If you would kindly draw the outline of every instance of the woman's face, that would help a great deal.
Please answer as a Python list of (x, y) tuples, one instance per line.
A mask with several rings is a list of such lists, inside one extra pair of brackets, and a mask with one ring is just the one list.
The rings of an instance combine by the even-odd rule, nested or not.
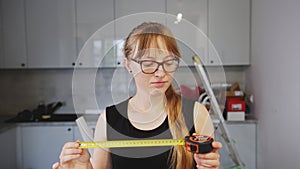
[[(145, 53), (138, 58), (134, 56), (138, 56), (140, 51), (135, 52), (133, 59), (128, 62), (129, 69), (132, 71), (137, 89), (137, 94), (148, 95), (153, 96), (165, 94), (165, 90), (166, 91), (170, 85), (173, 79), (174, 72), (169, 73), (165, 71), (172, 70), (172, 64), (175, 57), (173, 54), (168, 51), (163, 41), (158, 40), (157, 45), (158, 47), (146, 49), (142, 52)], [(155, 61), (160, 63), (164, 61), (164, 66), (165, 70), (163, 69), (162, 65), (159, 65), (157, 71), (157, 63), (151, 63), (151, 61)], [(151, 70), (155, 71), (154, 73), (150, 74), (145, 74), (149, 71), (148, 67), (151, 67)], [(141, 69), (141, 60), (143, 65)]]

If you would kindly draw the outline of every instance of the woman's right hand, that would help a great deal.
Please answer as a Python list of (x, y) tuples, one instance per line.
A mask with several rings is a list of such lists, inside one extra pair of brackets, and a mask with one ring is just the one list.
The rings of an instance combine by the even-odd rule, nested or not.
[(60, 157), (60, 162), (55, 163), (52, 167), (54, 169), (71, 169), (75, 168), (82, 169), (80, 168), (85, 169), (90, 168), (87, 166), (90, 166), (90, 156), (87, 150), (88, 149), (81, 149), (80, 150), (78, 141), (74, 142), (70, 142), (66, 143), (63, 147), (59, 159)]

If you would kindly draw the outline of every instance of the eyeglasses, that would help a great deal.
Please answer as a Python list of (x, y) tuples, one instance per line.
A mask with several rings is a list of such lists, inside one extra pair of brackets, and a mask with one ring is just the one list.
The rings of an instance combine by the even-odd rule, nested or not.
[(175, 72), (179, 65), (179, 58), (175, 58), (163, 61), (164, 62), (159, 62), (151, 60), (140, 60), (132, 59), (131, 57), (131, 60), (139, 64), (140, 64), (141, 69), (143, 73), (148, 74), (152, 74), (156, 72), (159, 68), (160, 64), (161, 65), (164, 71), (168, 73), (170, 73)]

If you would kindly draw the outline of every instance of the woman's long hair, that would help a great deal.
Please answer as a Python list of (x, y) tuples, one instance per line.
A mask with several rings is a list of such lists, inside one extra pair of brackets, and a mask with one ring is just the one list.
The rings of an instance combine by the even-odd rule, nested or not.
[[(132, 30), (126, 40), (124, 47), (124, 51), (125, 57), (129, 59), (135, 51), (142, 51), (149, 48), (155, 48), (159, 46), (157, 40), (163, 40), (166, 45), (168, 51), (177, 56), (181, 58), (177, 45), (176, 41), (171, 32), (166, 27), (159, 23), (147, 22), (148, 23), (143, 23)], [(177, 94), (171, 84), (165, 93), (167, 101), (168, 122), (169, 126), (173, 139), (181, 139), (188, 135), (189, 133), (187, 126), (186, 126), (182, 111), (181, 96)], [(193, 168), (193, 154), (187, 151), (184, 146), (174, 146), (172, 153), (170, 157), (170, 167), (173, 169), (182, 169), (184, 168), (189, 169)]]

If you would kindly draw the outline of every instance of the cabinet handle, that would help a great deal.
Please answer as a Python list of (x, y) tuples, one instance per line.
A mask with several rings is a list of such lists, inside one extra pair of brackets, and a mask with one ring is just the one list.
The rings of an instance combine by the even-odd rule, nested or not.
[(95, 132), (95, 128), (92, 128), (92, 134), (94, 137)]
[(21, 67), (25, 67), (25, 63), (21, 63)]
[(72, 62), (72, 66), (75, 66), (75, 62)]
[(68, 127), (67, 131), (71, 131), (73, 129), (69, 128)]

